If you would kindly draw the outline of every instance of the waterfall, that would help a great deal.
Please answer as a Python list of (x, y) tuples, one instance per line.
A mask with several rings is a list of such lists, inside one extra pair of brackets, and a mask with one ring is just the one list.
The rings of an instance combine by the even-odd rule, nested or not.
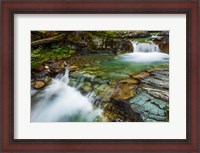
[(66, 74), (59, 74), (53, 79), (51, 84), (46, 87), (40, 94), (37, 98), (39, 100), (36, 102), (32, 102), (31, 117), (31, 122), (64, 122), (68, 121), (68, 122), (72, 121), (76, 122), (81, 121), (86, 121), (90, 122), (95, 120), (97, 116), (101, 114), (102, 110), (100, 109), (94, 109), (92, 105), (92, 101), (91, 96), (83, 96), (76, 88), (68, 86), (69, 78), (69, 71), (67, 67), (65, 73)]
[(152, 52), (159, 52), (160, 51), (159, 46), (151, 42), (152, 43), (140, 43), (133, 41), (132, 43), (134, 52), (147, 52), (145, 53)]
[(122, 61), (125, 61), (137, 63), (153, 63), (164, 62), (168, 62), (169, 60), (169, 55), (164, 53), (161, 53), (158, 45), (157, 45), (150, 41), (151, 42), (143, 43), (138, 43), (137, 41), (133, 41), (132, 43), (133, 47), (133, 53), (129, 53), (122, 55), (120, 55)]

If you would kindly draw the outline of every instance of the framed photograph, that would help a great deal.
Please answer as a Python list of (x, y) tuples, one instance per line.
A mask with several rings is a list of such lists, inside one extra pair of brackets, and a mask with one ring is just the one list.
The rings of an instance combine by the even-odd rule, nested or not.
[(200, 132), (199, 119), (200, 115), (199, 100), (199, 20), (199, 0), (187, 1), (183, 0), (165, 1), (160, 0), (148, 1), (144, 0), (116, 1), (73, 1), (63, 0), (25, 1), (3, 0), (1, 4), (1, 71), (0, 106), (1, 152), (155, 152), (200, 152), (199, 142)]

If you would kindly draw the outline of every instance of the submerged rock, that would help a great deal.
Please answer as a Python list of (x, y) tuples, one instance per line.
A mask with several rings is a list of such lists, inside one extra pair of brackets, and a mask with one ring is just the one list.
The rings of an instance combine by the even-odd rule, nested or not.
[[(76, 86), (82, 94), (86, 95), (90, 94), (90, 98), (94, 99), (92, 103), (96, 106), (104, 109), (103, 113), (107, 121), (119, 122), (120, 121), (148, 122), (153, 122), (160, 121), (165, 122), (169, 120), (169, 84), (169, 70), (155, 69), (150, 69), (137, 74), (130, 75), (130, 77), (124, 78), (114, 83), (110, 83), (109, 81), (102, 78), (98, 78), (86, 72), (80, 71), (83, 73), (77, 72), (73, 73), (69, 82), (72, 86)], [(96, 71), (96, 68), (91, 67), (89, 71)]]
[(135, 95), (134, 89), (137, 87), (131, 84), (125, 83), (120, 83), (115, 89), (115, 91), (112, 97), (113, 99), (118, 100), (123, 100), (121, 101), (127, 100), (131, 98)]
[(106, 84), (103, 84), (98, 86), (98, 85), (95, 86), (94, 84), (95, 89), (94, 87), (94, 92), (99, 98), (102, 102), (108, 102), (113, 94), (114, 90), (110, 85)]
[(91, 92), (92, 90), (92, 86), (90, 82), (86, 82), (84, 83), (80, 86), (81, 90), (82, 90), (87, 93)]

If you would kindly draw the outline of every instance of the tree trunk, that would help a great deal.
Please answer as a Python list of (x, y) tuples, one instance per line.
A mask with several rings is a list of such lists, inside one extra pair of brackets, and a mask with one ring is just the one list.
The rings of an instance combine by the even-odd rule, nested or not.
[(31, 46), (35, 46), (43, 44), (50, 43), (54, 41), (58, 41), (66, 37), (66, 33), (64, 33), (53, 37), (42, 39), (31, 42)]

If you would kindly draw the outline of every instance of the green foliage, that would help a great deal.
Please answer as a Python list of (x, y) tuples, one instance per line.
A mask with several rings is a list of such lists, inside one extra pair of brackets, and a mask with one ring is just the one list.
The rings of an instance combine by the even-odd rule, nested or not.
[(111, 37), (115, 37), (117, 32), (118, 31), (92, 31), (91, 33), (95, 36), (103, 38)]
[(106, 34), (108, 37), (115, 37), (116, 36), (116, 32), (114, 31), (107, 31)]
[(76, 52), (74, 50), (67, 47), (63, 48), (62, 48), (57, 45), (53, 45), (51, 48), (54, 50), (52, 51), (58, 54), (72, 54)]
[(31, 66), (34, 67), (41, 65), (41, 64), (50, 60), (54, 60), (63, 59), (69, 57), (73, 54), (75, 53), (75, 51), (69, 48), (60, 48), (59, 46), (55, 45), (50, 48), (52, 49), (48, 49), (38, 48), (36, 49), (31, 51)]

